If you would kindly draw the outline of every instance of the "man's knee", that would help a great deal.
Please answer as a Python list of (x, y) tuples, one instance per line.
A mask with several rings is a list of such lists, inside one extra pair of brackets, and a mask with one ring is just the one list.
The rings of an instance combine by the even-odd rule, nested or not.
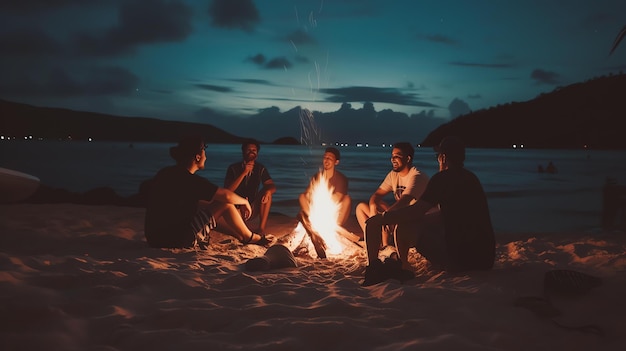
[(369, 212), (369, 205), (365, 203), (359, 203), (356, 208), (355, 211), (357, 215), (366, 215), (364, 216), (370, 217)]

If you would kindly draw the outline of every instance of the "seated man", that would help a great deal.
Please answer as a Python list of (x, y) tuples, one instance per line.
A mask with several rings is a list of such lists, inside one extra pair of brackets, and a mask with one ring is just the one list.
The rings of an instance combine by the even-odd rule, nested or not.
[(299, 202), (303, 213), (308, 217), (311, 198), (311, 186), (322, 174), (328, 181), (328, 185), (334, 189), (332, 195), (334, 202), (339, 204), (339, 212), (337, 216), (337, 224), (342, 227), (346, 222), (350, 214), (351, 206), (351, 199), (348, 193), (348, 180), (346, 176), (335, 168), (340, 162), (340, 151), (336, 148), (332, 147), (328, 147), (325, 151), (323, 158), (322, 168), (320, 172), (313, 176), (307, 188), (299, 197)]
[[(368, 203), (359, 203), (356, 208), (356, 216), (359, 224), (365, 234), (366, 220), (378, 213), (393, 211), (413, 204), (421, 195), (426, 187), (429, 177), (423, 172), (419, 170), (413, 165), (414, 149), (410, 143), (406, 142), (398, 142), (393, 145), (390, 159), (392, 168), (378, 188), (371, 196)], [(389, 245), (389, 238), (397, 230), (395, 225), (389, 226), (383, 231), (381, 240), (381, 249)], [(396, 201), (389, 205), (384, 201), (384, 197), (391, 193)]]
[(245, 244), (254, 244), (267, 246), (271, 243), (264, 234), (250, 232), (235, 205), (244, 206), (251, 214), (251, 208), (248, 200), (227, 189), (221, 188), (195, 173), (205, 167), (206, 156), (204, 140), (197, 135), (181, 139), (177, 146), (170, 148), (170, 154), (176, 161), (176, 165), (166, 167), (160, 170), (151, 181), (145, 216), (145, 236), (149, 246), (163, 248), (182, 248), (208, 244), (208, 232), (215, 228), (217, 219), (223, 218), (233, 233), (229, 233)]
[[(224, 181), (224, 187), (247, 199), (250, 203), (253, 209), (252, 216), (243, 212), (242, 215), (247, 220), (259, 217), (259, 226), (253, 231), (264, 234), (272, 203), (272, 196), (276, 191), (276, 187), (267, 169), (257, 159), (260, 149), (260, 143), (253, 139), (247, 139), (243, 141), (241, 146), (243, 161), (234, 163), (229, 166), (226, 173)], [(241, 208), (242, 212), (247, 209)]]
[[(412, 246), (430, 262), (450, 271), (484, 270), (492, 268), (495, 257), (495, 239), (486, 197), (481, 184), (475, 174), (464, 168), (465, 146), (460, 139), (453, 137), (445, 137), (436, 149), (440, 171), (431, 178), (419, 200), (413, 205), (393, 211), (378, 214), (368, 219), (366, 226), (366, 240), (368, 260), (363, 286), (376, 284), (394, 276), (407, 276), (405, 272), (411, 268), (408, 262), (408, 250)], [(378, 258), (378, 252), (383, 224), (410, 224), (398, 228), (395, 239), (399, 260), (398, 264), (391, 261), (389, 266), (401, 268), (403, 272), (390, 272)], [(441, 212), (427, 213), (433, 206), (439, 206)]]

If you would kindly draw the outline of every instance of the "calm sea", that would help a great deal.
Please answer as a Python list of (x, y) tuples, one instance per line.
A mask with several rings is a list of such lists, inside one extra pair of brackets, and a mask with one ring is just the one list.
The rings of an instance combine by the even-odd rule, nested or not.
[[(626, 151), (499, 149), (468, 149), (466, 167), (476, 173), (481, 180), (488, 197), (495, 229), (504, 232), (542, 232), (564, 230), (595, 230), (599, 227), (602, 204), (602, 187), (607, 177), (615, 178), (620, 184), (626, 184)], [(49, 186), (80, 192), (103, 186), (110, 186), (119, 194), (126, 196), (137, 192), (140, 182), (149, 178), (162, 167), (173, 163), (168, 151), (172, 144), (158, 143), (74, 142), (37, 141), (1, 141), (0, 146), (0, 167), (12, 169), (35, 175)], [(298, 210), (296, 198), (306, 187), (310, 177), (318, 170), (323, 152), (323, 147), (262, 145), (258, 160), (268, 168), (278, 187), (272, 210), (294, 216)], [(349, 191), (355, 205), (357, 201), (366, 201), (390, 169), (390, 147), (374, 146), (365, 147), (348, 146), (340, 147), (342, 158), (338, 167), (350, 180)], [(215, 144), (208, 147), (206, 169), (198, 173), (221, 187), (227, 166), (242, 159), (239, 145), (225, 145)], [(432, 148), (417, 148), (415, 158), (415, 165), (430, 176), (438, 170)], [(556, 174), (537, 173), (539, 163), (545, 167), (551, 160), (560, 171)]]

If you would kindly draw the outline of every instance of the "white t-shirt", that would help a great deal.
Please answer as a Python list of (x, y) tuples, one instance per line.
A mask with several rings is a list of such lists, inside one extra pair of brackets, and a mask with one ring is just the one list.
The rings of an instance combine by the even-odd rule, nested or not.
[(393, 192), (395, 200), (397, 201), (404, 195), (409, 195), (414, 198), (412, 199), (411, 204), (415, 203), (420, 197), (424, 191), (429, 180), (429, 177), (424, 173), (420, 171), (413, 165), (409, 170), (408, 174), (404, 176), (400, 176), (399, 173), (392, 170), (387, 175), (379, 187), (386, 192)]

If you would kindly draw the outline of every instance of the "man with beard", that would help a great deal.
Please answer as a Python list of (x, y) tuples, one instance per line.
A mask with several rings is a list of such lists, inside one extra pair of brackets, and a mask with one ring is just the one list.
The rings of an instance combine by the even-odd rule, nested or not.
[(257, 140), (251, 139), (245, 139), (241, 146), (243, 161), (234, 163), (229, 166), (226, 173), (224, 183), (224, 187), (247, 199), (252, 206), (252, 215), (245, 213), (248, 209), (244, 207), (239, 207), (242, 212), (242, 217), (252, 219), (258, 216), (259, 220), (258, 228), (253, 230), (255, 233), (264, 234), (272, 202), (272, 194), (276, 192), (276, 187), (268, 171), (262, 163), (256, 161), (260, 150), (260, 144)]
[[(370, 198), (368, 203), (359, 203), (356, 208), (356, 216), (359, 224), (364, 234), (367, 219), (379, 213), (393, 211), (410, 205), (416, 202), (423, 192), (429, 180), (428, 176), (424, 173), (420, 171), (412, 164), (414, 153), (414, 148), (409, 142), (398, 142), (393, 145), (391, 157), (392, 170), (387, 175), (376, 191)], [(387, 230), (383, 230), (380, 248), (383, 249), (389, 245), (389, 236), (393, 234), (396, 230), (396, 226), (388, 226)], [(383, 199), (388, 193), (393, 193), (395, 202), (389, 206)]]

